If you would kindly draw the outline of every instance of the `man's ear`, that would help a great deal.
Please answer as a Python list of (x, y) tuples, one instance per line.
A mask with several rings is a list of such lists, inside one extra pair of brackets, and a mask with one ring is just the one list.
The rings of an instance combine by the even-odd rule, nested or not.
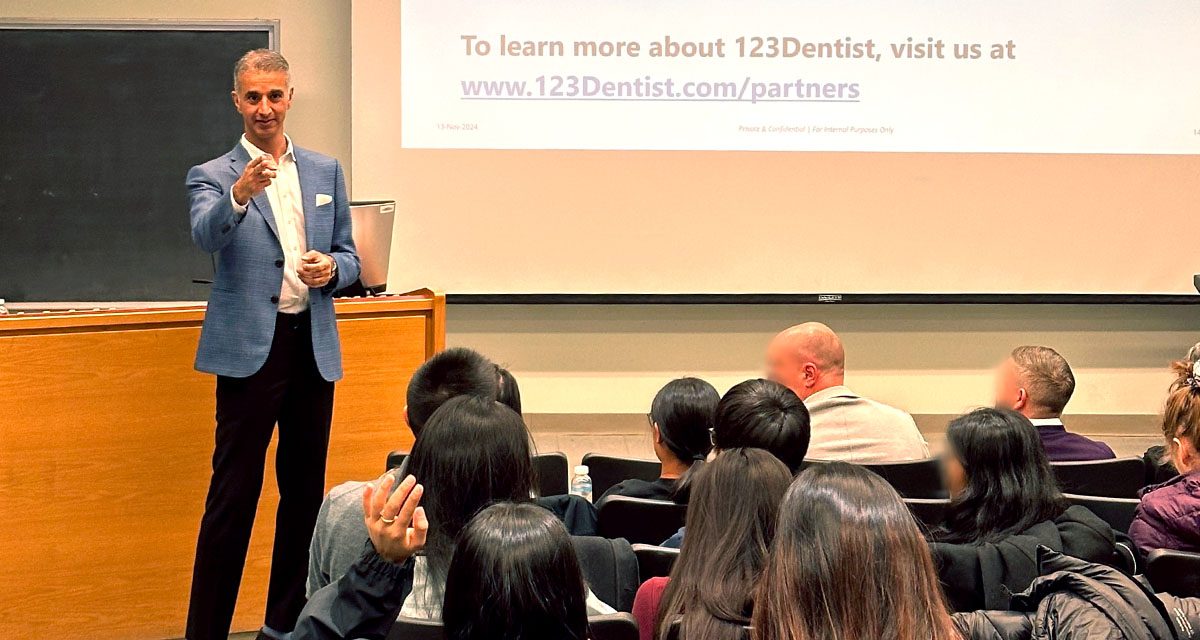
[(652, 423), (653, 431), (653, 440), (655, 444), (662, 444), (663, 441), (660, 428), (656, 423)]
[(294, 87), (289, 87), (288, 93), (288, 97), (289, 103), (294, 97)]
[(815, 386), (819, 378), (820, 372), (816, 365), (810, 362), (802, 365), (802, 373), (804, 385), (807, 387)]
[(1017, 397), (1014, 402), (1012, 408), (1015, 411), (1020, 412), (1028, 406), (1029, 398), (1027, 391), (1023, 388), (1018, 388)]
[(235, 108), (239, 108), (239, 98), (238, 94), (236, 90), (230, 92), (231, 100)]
[(406, 404), (403, 410), (403, 415), (404, 421), (406, 426), (411, 430), (411, 423), (409, 419), (408, 407)]

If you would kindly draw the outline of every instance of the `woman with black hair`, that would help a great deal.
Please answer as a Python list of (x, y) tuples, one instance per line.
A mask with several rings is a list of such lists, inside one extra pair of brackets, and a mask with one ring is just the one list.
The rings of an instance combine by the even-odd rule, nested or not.
[(739, 638), (753, 608), (752, 593), (774, 534), (779, 504), (791, 480), (791, 472), (775, 457), (765, 450), (736, 448), (723, 451), (711, 462), (698, 469), (686, 519), (688, 534), (669, 578), (652, 578), (642, 585), (636, 596), (633, 611), (638, 620), (641, 639), (665, 638), (668, 627), (679, 618), (684, 637), (718, 640)]
[(938, 556), (942, 579), (957, 610), (996, 609), (1008, 607), (1007, 594), (1023, 591), (1037, 575), (1036, 550), (1038, 545), (1092, 562), (1111, 563), (1115, 548), (1114, 532), (1106, 523), (1082, 506), (1070, 506), (1060, 491), (1034, 426), (1023, 416), (1010, 410), (983, 408), (952, 420), (946, 433), (947, 449), (941, 458), (950, 499), (943, 526), (931, 533), (934, 553)]
[(706, 381), (691, 376), (670, 381), (654, 397), (648, 418), (652, 432), (654, 452), (661, 463), (660, 477), (656, 480), (627, 479), (611, 487), (596, 504), (613, 495), (659, 500), (671, 500), (683, 504), (687, 504), (693, 475), (712, 449), (711, 433), (716, 409), (720, 396), (714, 387)]
[(587, 590), (573, 544), (563, 524), (550, 512), (529, 504), (502, 503), (491, 506), (479, 513), (462, 532), (447, 575), (443, 616), (446, 640), (585, 640), (588, 636)]

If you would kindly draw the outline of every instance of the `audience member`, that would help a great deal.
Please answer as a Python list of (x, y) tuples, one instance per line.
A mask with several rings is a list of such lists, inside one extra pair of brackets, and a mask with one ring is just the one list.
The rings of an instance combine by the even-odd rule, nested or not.
[(488, 507), (472, 519), (461, 535), (447, 574), (443, 615), (446, 640), (546, 639), (561, 640), (584, 640), (588, 638), (588, 591), (572, 541), (562, 523), (550, 513), (533, 505), (502, 503)]
[(811, 432), (808, 412), (803, 402), (784, 385), (763, 379), (753, 379), (734, 385), (718, 402), (712, 434), (712, 442), (716, 450), (735, 448), (762, 448), (775, 455), (795, 474), (799, 471), (808, 450)]
[[(496, 366), (482, 355), (470, 349), (456, 348), (443, 351), (433, 356), (415, 371), (409, 382), (406, 395), (405, 420), (413, 435), (418, 437), (429, 418), (445, 402), (462, 394), (492, 399), (498, 397)], [(336, 580), (359, 556), (367, 537), (361, 510), (361, 496), (368, 483), (351, 481), (334, 487), (328, 494), (320, 507), (310, 548), (307, 587), (309, 597), (318, 589)], [(403, 478), (409, 463), (407, 459), (404, 464), (392, 472), (394, 479)]]
[(1162, 548), (1200, 553), (1200, 363), (1176, 362), (1173, 368), (1179, 377), (1169, 394), (1164, 407), (1162, 429), (1174, 466), (1181, 474), (1166, 482), (1144, 489), (1129, 534), (1141, 552)]
[(693, 476), (712, 450), (712, 431), (716, 408), (721, 397), (712, 385), (700, 379), (687, 377), (671, 381), (660, 390), (653, 399), (648, 417), (652, 431), (654, 453), (661, 463), (660, 477), (656, 480), (626, 479), (607, 490), (596, 504), (613, 495), (687, 503)]
[(1106, 444), (1092, 440), (1082, 435), (1066, 431), (1061, 416), (1075, 389), (1075, 378), (1067, 360), (1052, 348), (1040, 346), (1022, 346), (1013, 350), (1009, 357), (996, 368), (996, 407), (1014, 410), (1028, 418), (1035, 427), (1049, 461), (1088, 461), (1114, 458), (1115, 454)]
[[(1162, 484), (1180, 474), (1180, 470), (1175, 466), (1170, 446), (1160, 444), (1149, 447), (1143, 454), (1143, 460), (1147, 467), (1147, 484)], [(1200, 343), (1196, 343), (1188, 351), (1182, 361), (1186, 368), (1194, 367), (1200, 360)], [(1170, 390), (1174, 391), (1186, 378), (1178, 375), (1172, 382)]]
[(780, 509), (777, 531), (754, 601), (753, 636), (755, 640), (881, 639), (896, 640), (959, 640), (960, 636), (947, 609), (928, 548), (914, 520), (894, 489), (879, 476), (861, 467), (837, 462), (809, 467), (790, 485)]
[(1060, 491), (1034, 428), (1025, 417), (1010, 410), (979, 409), (951, 421), (947, 431), (947, 450), (942, 460), (950, 499), (943, 527), (934, 532), (934, 553), (938, 556), (942, 579), (957, 610), (1008, 608), (1007, 594), (1024, 590), (1038, 574), (1035, 559), (1038, 545), (1092, 562), (1108, 563), (1112, 561), (1115, 545), (1113, 529), (1083, 506), (1069, 506)]
[(506, 369), (497, 365), (496, 369), (498, 380), (498, 395), (497, 400), (519, 414), (523, 414), (520, 391), (516, 380), (512, 373)]
[(642, 585), (636, 596), (633, 611), (638, 620), (641, 639), (664, 638), (670, 625), (679, 619), (684, 638), (739, 639), (742, 625), (748, 624), (752, 608), (752, 593), (775, 531), (779, 504), (792, 478), (790, 471), (775, 457), (765, 450), (734, 448), (723, 452), (697, 472), (686, 521), (689, 533), (669, 578), (651, 578)]
[(812, 440), (807, 451), (810, 458), (825, 460), (839, 460), (859, 463), (921, 459), (930, 455), (927, 444), (910, 415), (896, 408), (859, 396), (845, 386), (845, 355), (843, 346), (837, 335), (824, 324), (811, 322), (792, 327), (778, 334), (769, 345), (767, 352), (768, 377), (789, 387), (807, 406), (812, 424)]

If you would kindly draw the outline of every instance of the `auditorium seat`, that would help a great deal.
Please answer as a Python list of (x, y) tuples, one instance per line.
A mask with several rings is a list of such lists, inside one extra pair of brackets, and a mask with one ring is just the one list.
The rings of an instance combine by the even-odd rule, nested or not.
[(933, 530), (943, 524), (949, 500), (942, 498), (904, 498), (904, 502), (915, 518), (925, 531)]
[(1144, 485), (1146, 474), (1145, 462), (1137, 456), (1107, 460), (1076, 462), (1052, 462), (1051, 466), (1059, 482), (1062, 491), (1070, 494), (1116, 498), (1136, 498), (1138, 492)]
[(389, 471), (402, 465), (404, 461), (408, 456), (408, 452), (400, 451), (391, 451), (387, 456), (385, 471)]
[(637, 559), (640, 581), (644, 582), (652, 577), (668, 577), (680, 553), (679, 549), (668, 548), (655, 545), (643, 544), (635, 544), (631, 546)]
[[(566, 455), (560, 452), (553, 452), (535, 455), (533, 461), (536, 477), (536, 485), (540, 495), (545, 496), (567, 494), (569, 484), (568, 473), (569, 465)], [(386, 471), (399, 467), (410, 454), (400, 451), (392, 451), (387, 456)]]
[(1097, 496), (1070, 494), (1064, 494), (1072, 505), (1079, 505), (1087, 508), (1107, 523), (1116, 531), (1127, 534), (1140, 500), (1129, 498), (1112, 498)]
[(582, 459), (582, 464), (588, 466), (593, 485), (593, 494), (597, 500), (610, 488), (620, 482), (627, 479), (639, 479), (650, 481), (659, 479), (661, 471), (661, 463), (655, 460), (648, 460), (618, 457), (592, 453), (586, 453)]
[(1149, 552), (1146, 561), (1145, 575), (1155, 592), (1165, 592), (1178, 597), (1200, 597), (1200, 554), (1164, 549)]
[(567, 494), (569, 485), (569, 467), (568, 460), (565, 454), (559, 451), (535, 455), (533, 460), (536, 477), (536, 484), (540, 495), (545, 496)]
[[(590, 640), (639, 640), (637, 622), (630, 613), (623, 613), (589, 616), (588, 621), (591, 633)], [(443, 626), (440, 621), (421, 620), (409, 618), (399, 618), (392, 626), (387, 636), (387, 640), (444, 640)]]
[[(879, 475), (895, 488), (900, 495), (905, 498), (933, 499), (946, 497), (946, 492), (943, 486), (940, 462), (935, 456), (921, 460), (865, 463), (861, 465)], [(829, 462), (828, 460), (806, 459), (802, 468), (815, 464), (821, 464)]]
[(592, 591), (598, 598), (618, 611), (631, 612), (637, 589), (640, 585), (639, 574), (639, 561), (627, 540), (587, 536), (573, 536), (572, 541), (585, 579)]
[(660, 544), (679, 530), (684, 524), (686, 513), (686, 506), (670, 502), (620, 496), (614, 496), (601, 503), (598, 510), (598, 527), (600, 535), (607, 538), (624, 538), (631, 543)]

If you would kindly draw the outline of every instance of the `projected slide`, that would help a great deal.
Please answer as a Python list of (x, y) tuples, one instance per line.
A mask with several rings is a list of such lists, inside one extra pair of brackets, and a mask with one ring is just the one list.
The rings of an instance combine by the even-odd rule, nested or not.
[(741, 150), (1186, 154), (1200, 152), (1200, 84), (1190, 70), (1200, 58), (1200, 3), (1194, 0), (972, 1), (853, 0), (818, 2), (793, 0), (408, 0), (402, 3), (402, 145), (412, 148)]

